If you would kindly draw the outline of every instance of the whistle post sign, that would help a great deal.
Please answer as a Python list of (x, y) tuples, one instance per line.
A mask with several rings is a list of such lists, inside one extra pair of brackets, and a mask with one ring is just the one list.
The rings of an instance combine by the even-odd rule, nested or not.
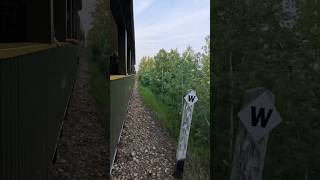
[(198, 100), (197, 95), (196, 97), (196, 92), (194, 90), (190, 90), (190, 91), (184, 98), (187, 104), (190, 106), (197, 102)]
[(194, 105), (198, 100), (196, 93), (194, 90), (190, 90), (184, 98), (185, 100), (182, 117), (180, 131), (178, 147), (176, 156), (177, 160), (182, 160), (186, 158), (186, 154), (190, 129), (192, 118), (193, 109)]
[(260, 138), (264, 136), (281, 122), (281, 118), (279, 114), (274, 105), (274, 103), (267, 94), (268, 93), (263, 93), (253, 101), (250, 103), (245, 107), (238, 113), (238, 117), (239, 117), (244, 126), (250, 134), (254, 141), (257, 142)]
[(236, 140), (234, 146), (233, 154), (232, 169), (231, 173), (230, 180), (262, 180), (265, 159), (267, 148), (269, 133), (272, 129), (279, 125), (282, 120), (278, 112), (275, 107), (275, 97), (271, 91), (263, 87), (257, 87), (252, 89), (246, 90), (244, 97), (243, 107), (238, 114), (240, 121), (237, 135)]
[(176, 169), (174, 176), (177, 178), (182, 178), (183, 169), (184, 161), (186, 158), (186, 156), (188, 141), (190, 130), (194, 105), (198, 100), (196, 93), (194, 90), (189, 90), (184, 98), (184, 102), (182, 118), (181, 123), (180, 132), (177, 150), (176, 157), (177, 160)]

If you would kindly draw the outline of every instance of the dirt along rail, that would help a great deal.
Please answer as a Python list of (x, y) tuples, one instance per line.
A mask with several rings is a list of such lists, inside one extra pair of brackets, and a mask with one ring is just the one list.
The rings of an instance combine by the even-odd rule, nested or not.
[(89, 79), (88, 64), (84, 58), (81, 58), (79, 64), (77, 77), (74, 89), (71, 98), (65, 121), (64, 120), (63, 134), (58, 144), (58, 150), (56, 163), (52, 167), (49, 172), (49, 180), (105, 180), (106, 176), (108, 160), (107, 148), (106, 143), (105, 133), (102, 127), (97, 122), (97, 110), (96, 112), (94, 101), (87, 91), (89, 86)]
[(129, 104), (127, 117), (124, 124), (120, 142), (118, 146), (118, 153), (113, 167), (112, 174), (112, 180), (135, 179), (156, 179), (167, 180), (174, 179), (172, 176), (174, 170), (175, 160), (175, 145), (172, 138), (171, 139), (168, 133), (161, 125), (153, 113), (143, 105), (142, 99), (137, 90), (137, 83), (136, 81)]

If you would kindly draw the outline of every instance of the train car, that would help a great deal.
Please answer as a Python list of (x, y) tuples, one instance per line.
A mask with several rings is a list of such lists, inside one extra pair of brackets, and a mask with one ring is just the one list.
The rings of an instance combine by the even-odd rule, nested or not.
[(112, 170), (112, 165), (116, 158), (117, 150), (117, 146), (119, 142), (124, 121), (126, 117), (127, 111), (127, 107), (131, 92), (134, 84), (135, 76), (135, 43), (134, 28), (133, 5), (133, 0), (111, 0), (110, 3), (112, 17), (111, 18), (111, 40), (110, 75), (110, 147), (110, 175)]
[(64, 118), (75, 80), (80, 51), (83, 45), (84, 33), (82, 29), (78, 12), (82, 7), (82, 0), (1, 0), (0, 5), (0, 115), (0, 142), (1, 146), (0, 153), (0, 180), (43, 180), (48, 178), (48, 170), (51, 165), (55, 155), (57, 141), (63, 125)]

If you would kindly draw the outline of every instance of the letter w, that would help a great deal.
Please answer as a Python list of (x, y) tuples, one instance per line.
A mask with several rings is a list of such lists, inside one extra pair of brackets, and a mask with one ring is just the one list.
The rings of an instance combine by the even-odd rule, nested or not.
[(188, 98), (189, 96), (189, 101), (193, 102), (195, 98), (195, 96), (190, 96), (189, 94)]
[(257, 126), (257, 124), (260, 118), (261, 118), (261, 127), (265, 128), (267, 124), (273, 110), (274, 109), (270, 109), (268, 113), (266, 119), (265, 116), (265, 108), (260, 108), (258, 115), (256, 115), (256, 107), (252, 106), (251, 107), (252, 122), (252, 126)]

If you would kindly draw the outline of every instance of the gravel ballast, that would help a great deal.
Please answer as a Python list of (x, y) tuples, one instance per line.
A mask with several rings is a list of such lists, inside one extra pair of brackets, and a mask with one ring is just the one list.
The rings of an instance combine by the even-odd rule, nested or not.
[(84, 58), (80, 58), (77, 76), (66, 117), (64, 121), (63, 133), (58, 143), (58, 150), (56, 163), (52, 165), (48, 175), (50, 180), (105, 180), (107, 176), (107, 167), (108, 161), (107, 144), (104, 130), (98, 123), (97, 116), (97, 112), (94, 100), (88, 93), (89, 81), (90, 77), (88, 63)]
[(130, 99), (127, 117), (125, 121), (119, 145), (118, 146), (118, 151), (116, 159), (113, 165), (112, 176), (112, 180), (143, 179), (156, 179), (167, 180), (174, 179), (172, 175), (174, 171), (175, 161), (175, 145), (173, 140), (165, 129), (157, 119), (154, 113), (143, 105), (142, 99), (137, 90), (137, 82), (136, 82)]

